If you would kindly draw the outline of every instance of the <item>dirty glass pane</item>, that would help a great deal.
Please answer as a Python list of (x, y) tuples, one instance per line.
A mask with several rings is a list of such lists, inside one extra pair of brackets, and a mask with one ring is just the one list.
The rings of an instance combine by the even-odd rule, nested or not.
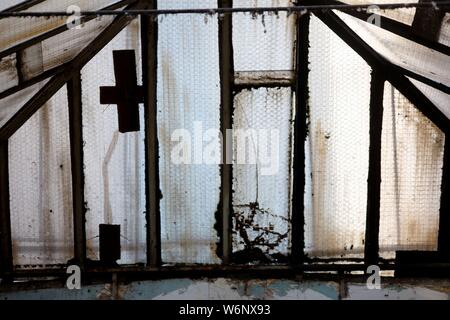
[(310, 43), (310, 74), (309, 79), (310, 101), (309, 119), (310, 123), (306, 148), (306, 174), (307, 180), (305, 199), (305, 251), (311, 257), (362, 257), (364, 248), (367, 189), (369, 139), (370, 68), (362, 58), (321, 22), (313, 16), (311, 20)]
[(380, 246), (380, 256), (384, 258), (395, 258), (395, 250), (436, 250), (439, 220), (440, 194), (442, 171), (444, 142), (445, 138), (443, 133), (402, 95), (387, 82), (385, 86), (382, 144), (381, 179), (380, 234), (379, 240)]
[(140, 132), (118, 133), (117, 105), (100, 105), (99, 86), (115, 86), (115, 80), (113, 64), (112, 50), (135, 49), (139, 84), (141, 77), (139, 25), (137, 19), (115, 38), (82, 69), (83, 125), (85, 178), (86, 222), (87, 254), (89, 259), (99, 260), (99, 224), (119, 224), (121, 228), (121, 258), (118, 262), (124, 264), (142, 262), (146, 262), (145, 203), (145, 168), (143, 107), (140, 108), (141, 128)]
[(346, 14), (338, 13), (341, 18), (369, 45), (389, 61), (411, 71), (440, 83), (450, 86), (450, 73), (447, 71), (450, 70), (450, 57), (442, 53), (433, 50), (390, 32), (377, 27), (371, 24), (352, 17)]
[(291, 152), (292, 92), (290, 88), (261, 88), (252, 90), (245, 90), (236, 95), (234, 103), (233, 148), (233, 249), (236, 262), (249, 262), (253, 261), (268, 262), (284, 262), (289, 251), (290, 241), (290, 182)]
[(48, 80), (46, 80), (24, 89), (16, 93), (4, 98), (0, 100), (0, 127), (7, 123), (7, 121), (11, 119), (14, 115), (33, 95), (37, 93)]
[(0, 93), (18, 84), (18, 78), (16, 66), (16, 54), (11, 55), (7, 56), (0, 60)]
[[(216, 254), (217, 232), (214, 228), (216, 212), (219, 200), (220, 175), (218, 163), (207, 163), (204, 158), (208, 142), (207, 130), (216, 130), (220, 130), (220, 92), (218, 38), (218, 17), (214, 15), (171, 15), (159, 17), (158, 54), (158, 130), (160, 160), (159, 165), (162, 196), (161, 203), (161, 226), (162, 260), (167, 263), (220, 263)], [(159, 4), (160, 8), (185, 8), (200, 7), (207, 8), (217, 7), (217, 0), (203, 0), (201, 1), (165, 1)], [(179, 156), (179, 146), (185, 146), (182, 162), (174, 161), (173, 157)], [(217, 131), (214, 137), (219, 138)]]
[[(292, 70), (294, 60), (293, 55), (294, 51), (295, 27), (295, 15), (288, 16), (286, 12), (280, 12), (279, 14), (271, 13), (266, 13), (259, 15), (253, 15), (249, 13), (237, 13), (233, 15), (233, 38), (234, 66), (236, 71), (280, 70)], [(292, 1), (286, 0), (245, 0), (241, 1), (234, 1), (234, 7), (257, 7), (288, 6), (292, 5)]]
[[(417, 8), (398, 8), (400, 9), (380, 10), (376, 10), (378, 11), (373, 10), (372, 12), (382, 15), (394, 20), (410, 25), (412, 25), (414, 18), (415, 13)], [(343, 0), (342, 2), (350, 4), (381, 4), (385, 3), (389, 4), (396, 3), (417, 3), (419, 0)]]
[(443, 20), (440, 32), (439, 38), (439, 42), (448, 46), (450, 46), (450, 13), (446, 13), (446, 14)]
[(99, 19), (92, 20), (84, 24), (78, 29), (74, 28), (52, 37), (23, 50), (23, 75), (24, 79), (29, 79), (43, 72), (63, 64), (72, 59), (88, 45), (113, 21), (114, 17), (110, 16), (106, 16)]
[(443, 92), (414, 79), (408, 78), (412, 83), (445, 115), (450, 119), (450, 95)]
[(9, 142), (10, 189), (11, 195), (11, 222), (13, 249), (13, 261), (15, 265), (34, 267), (42, 267), (46, 265), (66, 263), (73, 256), (72, 205), (71, 174), (69, 131), (67, 97), (66, 90), (64, 86), (34, 115), (12, 136)]
[[(62, 17), (11, 17), (0, 19), (0, 50), (2, 50), (32, 38), (65, 24), (67, 21), (67, 16)], [(76, 5), (82, 10), (93, 10), (100, 9), (117, 1), (111, 0), (48, 0), (31, 7), (25, 11), (35, 12), (52, 11), (66, 11), (70, 5)]]

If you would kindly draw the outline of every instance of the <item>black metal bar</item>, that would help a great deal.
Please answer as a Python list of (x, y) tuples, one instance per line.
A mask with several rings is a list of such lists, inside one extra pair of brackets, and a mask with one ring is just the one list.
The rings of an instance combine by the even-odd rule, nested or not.
[(83, 270), (85, 269), (86, 255), (85, 205), (84, 190), (83, 151), (82, 96), (81, 76), (79, 70), (68, 83), (67, 86), (69, 113), (69, 122), (71, 157), (72, 187), (73, 215), (74, 241), (74, 262)]
[[(148, 16), (141, 16), (141, 44), (142, 50), (144, 103), (145, 111), (145, 129), (146, 167), (146, 208), (147, 230), (147, 265), (153, 267), (158, 267), (161, 263), (160, 201), (159, 164), (158, 132), (157, 127), (157, 56), (158, 34), (158, 23)], [(150, 9), (157, 9), (157, 0), (149, 0), (147, 3)]]
[(307, 115), (309, 107), (308, 103), (309, 99), (308, 77), (309, 73), (309, 32), (310, 14), (305, 14), (297, 17), (296, 46), (296, 74), (295, 93), (296, 95), (294, 133), (294, 144), (292, 206), (292, 238), (291, 261), (292, 265), (300, 265), (304, 260), (304, 223), (305, 225), (304, 210), (305, 176), (305, 142), (307, 135)]
[(372, 70), (370, 102), (370, 127), (369, 132), (370, 136), (369, 157), (368, 187), (367, 190), (367, 211), (366, 220), (365, 243), (365, 251), (364, 256), (366, 265), (374, 265), (378, 264), (379, 248), (379, 231), (380, 209), (380, 195), (381, 173), (381, 159), (382, 137), (383, 107), (383, 97), (385, 80), (382, 74), (377, 70)]
[[(252, 279), (259, 278), (294, 278), (303, 273), (303, 277), (312, 276), (320, 276), (309, 273), (312, 272), (337, 272), (366, 271), (366, 265), (359, 263), (347, 264), (349, 263), (332, 263), (330, 264), (304, 264), (295, 268), (291, 266), (284, 265), (278, 266), (248, 265), (214, 266), (195, 265), (185, 266), (176, 266), (153, 268), (134, 266), (124, 266), (113, 268), (100, 268), (90, 269), (85, 273), (91, 278), (104, 276), (110, 279), (111, 273), (115, 273), (123, 275), (126, 279), (131, 281), (137, 277), (145, 279), (184, 278), (206, 278), (229, 277), (236, 277), (243, 278), (248, 277)], [(45, 269), (23, 270), (15, 270), (13, 274), (16, 277), (34, 277), (32, 278), (43, 277), (58, 276), (66, 278), (67, 276), (65, 268), (59, 269)], [(430, 270), (450, 270), (450, 263), (419, 263), (415, 264), (406, 264), (402, 265), (402, 270), (415, 270), (420, 271), (426, 268)], [(378, 265), (381, 270), (396, 270), (395, 264), (381, 263)], [(433, 274), (422, 275), (420, 276), (429, 277)]]
[(445, 255), (450, 256), (450, 134), (448, 131), (445, 136), (445, 141), (443, 166), (441, 188), (441, 196), (440, 213), (439, 228), (438, 247), (438, 251)]
[[(64, 70), (56, 75), (48, 82), (0, 129), (0, 139), (8, 139), (51, 97), (69, 80), (88, 62), (112, 39), (135, 18), (132, 16), (119, 16), (72, 60), (66, 64)], [(131, 5), (130, 8), (139, 8), (143, 5), (139, 2), (137, 5)]]
[[(328, 4), (292, 6), (264, 7), (244, 7), (204, 8), (178, 9), (146, 10), (148, 9), (129, 9), (117, 12), (111, 10), (103, 11), (98, 10), (90, 11), (81, 11), (80, 15), (114, 15), (118, 16), (129, 15), (160, 15), (183, 14), (222, 14), (244, 12), (252, 12), (256, 13), (271, 12), (277, 13), (282, 12), (293, 12), (312, 13), (329, 12), (333, 10), (339, 10), (343, 11), (354, 10), (366, 10), (370, 7), (376, 5), (382, 10), (405, 8), (421, 8), (435, 10), (435, 7), (441, 10), (449, 10), (450, 2), (446, 0), (439, 3), (398, 3), (344, 4), (340, 5), (336, 4)], [(21, 17), (26, 16), (30, 17), (43, 16), (67, 16), (72, 14), (64, 11), (49, 11), (45, 12), (0, 12), (0, 17), (5, 17), (10, 16)]]
[[(416, 10), (413, 22), (411, 27), (414, 34), (421, 36), (431, 41), (438, 41), (442, 23), (443, 19), (445, 15), (445, 11), (441, 10)], [(423, 0), (419, 0), (419, 3), (431, 2), (432, 0)], [(438, 3), (442, 0), (433, 0), (436, 3)]]
[(1, 276), (7, 276), (13, 269), (12, 245), (11, 232), (10, 209), (9, 173), (8, 144), (8, 140), (0, 140), (0, 273)]
[[(0, 60), (4, 57), (25, 49), (29, 47), (52, 37), (60, 34), (70, 29), (67, 24), (64, 24), (47, 32), (40, 34), (37, 36), (15, 45), (4, 50), (0, 52)], [(108, 6), (100, 10), (115, 10), (132, 3), (136, 2), (136, 0), (123, 0)], [(95, 16), (84, 16), (80, 18), (80, 24), (85, 23), (90, 21), (96, 18)]]
[[(371, 13), (366, 12), (359, 10), (349, 10), (343, 11), (347, 14), (366, 22), (372, 17), (376, 20), (380, 21), (380, 25), (374, 25), (402, 37), (415, 42), (426, 47), (447, 55), (450, 55), (450, 47), (436, 41), (429, 40), (421, 35), (413, 34), (411, 26), (379, 14), (371, 12)], [(343, 4), (341, 1), (336, 1), (332, 0), (328, 3)]]
[[(218, 20), (219, 26), (219, 48), (220, 70), (221, 94), (220, 125), (223, 139), (222, 156), (222, 163), (220, 168), (221, 176), (221, 185), (219, 211), (219, 224), (221, 227), (219, 231), (221, 239), (221, 247), (219, 252), (224, 264), (230, 263), (232, 254), (232, 217), (233, 213), (232, 200), (232, 164), (230, 163), (231, 143), (230, 138), (227, 133), (232, 128), (233, 122), (233, 97), (234, 71), (232, 37), (232, 15), (229, 14)], [(233, 8), (233, 0), (218, 0), (218, 8)]]
[(315, 15), (331, 29), (369, 64), (372, 68), (382, 72), (385, 79), (390, 82), (427, 117), (441, 129), (445, 132), (449, 130), (450, 126), (450, 120), (419, 90), (402, 74), (397, 71), (399, 70), (368, 45), (335, 14), (331, 12), (326, 13), (318, 13)]

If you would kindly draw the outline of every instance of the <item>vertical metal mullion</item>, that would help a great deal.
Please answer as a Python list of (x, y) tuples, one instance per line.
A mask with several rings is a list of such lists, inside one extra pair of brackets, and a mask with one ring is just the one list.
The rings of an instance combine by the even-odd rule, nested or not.
[(0, 268), (1, 274), (6, 275), (13, 270), (12, 244), (11, 233), (10, 208), (9, 172), (8, 145), (8, 140), (0, 140)]
[(450, 133), (446, 131), (445, 136), (444, 157), (443, 166), (441, 188), (441, 196), (440, 213), (439, 228), (438, 247), (438, 251), (444, 255), (450, 256)]
[(82, 105), (82, 96), (81, 75), (79, 70), (69, 81), (67, 85), (69, 116), (71, 162), (72, 184), (73, 214), (74, 242), (74, 262), (84, 271), (86, 259), (86, 241), (85, 218), (84, 172), (83, 169), (84, 162), (83, 158)]
[[(161, 264), (161, 237), (160, 214), (160, 193), (159, 170), (159, 156), (157, 122), (157, 56), (158, 34), (158, 26), (157, 19), (153, 19), (147, 15), (141, 15), (141, 34), (143, 89), (144, 94), (145, 138), (146, 161), (145, 163), (146, 179), (146, 219), (147, 223), (146, 227), (147, 237), (147, 265), (153, 267), (159, 267)], [(157, 0), (147, 0), (147, 9), (157, 9)]]
[(293, 181), (292, 196), (292, 241), (291, 264), (298, 265), (304, 262), (304, 225), (305, 221), (304, 214), (305, 172), (305, 142), (307, 134), (307, 118), (309, 94), (308, 86), (309, 64), (309, 32), (310, 14), (305, 14), (297, 17), (296, 44), (296, 71), (295, 94), (296, 94), (295, 107), (294, 138)]
[[(231, 145), (231, 137), (227, 136), (227, 132), (232, 129), (234, 73), (232, 33), (232, 14), (225, 14), (223, 18), (219, 18), (218, 22), (219, 26), (219, 48), (220, 70), (221, 94), (220, 125), (223, 139), (221, 172), (221, 181), (220, 204), (219, 212), (222, 214), (218, 217), (221, 227), (219, 231), (221, 233), (221, 254), (223, 263), (227, 264), (231, 262), (232, 248), (232, 216), (233, 212), (232, 201), (232, 165), (230, 160)], [(218, 8), (233, 8), (233, 0), (218, 0)]]
[(365, 253), (364, 257), (366, 265), (378, 264), (379, 255), (379, 231), (380, 209), (380, 195), (381, 173), (381, 159), (382, 137), (383, 107), (383, 102), (384, 86), (385, 80), (382, 74), (379, 70), (373, 69), (371, 76), (370, 103), (370, 127), (369, 132), (370, 136), (369, 157), (369, 167), (368, 176), (366, 226), (365, 239)]

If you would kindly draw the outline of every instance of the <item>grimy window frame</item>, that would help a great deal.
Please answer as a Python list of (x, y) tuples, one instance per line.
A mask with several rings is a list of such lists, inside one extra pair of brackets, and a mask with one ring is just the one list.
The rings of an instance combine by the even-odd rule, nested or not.
[[(307, 9), (307, 13), (298, 14), (296, 22), (295, 63), (295, 80), (291, 83), (284, 82), (265, 84), (236, 84), (233, 57), (232, 22), (233, 0), (218, 0), (218, 11), (224, 16), (218, 20), (218, 29), (221, 100), (220, 111), (220, 124), (222, 133), (232, 128), (233, 99), (237, 92), (247, 87), (292, 87), (295, 94), (293, 142), (294, 155), (293, 164), (291, 252), (288, 265), (252, 266), (232, 264), (232, 165), (224, 161), (220, 167), (221, 181), (220, 201), (217, 220), (221, 234), (220, 251), (223, 264), (207, 266), (161, 266), (160, 195), (157, 128), (157, 64), (158, 22), (145, 12), (132, 15), (119, 15), (99, 36), (71, 61), (28, 80), (19, 82), (17, 86), (0, 93), (0, 99), (8, 96), (47, 78), (52, 78), (0, 130), (0, 277), (4, 279), (57, 275), (65, 276), (65, 269), (15, 270), (13, 266), (9, 193), (8, 139), (49, 99), (63, 86), (67, 86), (68, 97), (72, 172), (74, 236), (74, 257), (71, 262), (78, 264), (84, 273), (101, 276), (113, 273), (126, 273), (129, 277), (208, 276), (212, 277), (246, 273), (256, 276), (285, 277), (300, 275), (306, 271), (333, 271), (337, 272), (364, 271), (368, 265), (377, 264), (383, 269), (391, 270), (396, 268), (394, 264), (379, 259), (378, 248), (380, 207), (381, 157), (381, 140), (384, 84), (387, 80), (408, 99), (445, 134), (444, 161), (442, 177), (438, 246), (438, 252), (450, 256), (450, 120), (420, 91), (408, 80), (407, 76), (420, 81), (446, 93), (450, 93), (449, 87), (392, 64), (370, 47), (333, 12), (320, 10), (320, 4), (344, 4), (333, 0), (321, 2), (307, 0), (294, 3), (293, 12)], [(315, 15), (366, 61), (372, 69), (370, 104), (370, 137), (366, 229), (364, 259), (361, 263), (334, 264), (332, 259), (323, 264), (315, 264), (304, 255), (304, 241), (305, 142), (307, 129), (309, 56), (309, 23), (311, 14)], [(147, 261), (146, 266), (107, 268), (90, 267), (86, 265), (86, 243), (82, 133), (81, 68), (138, 15), (140, 16), (145, 119), (146, 195), (146, 231)], [(434, 50), (450, 56), (450, 48), (413, 30), (417, 25), (412, 27), (380, 15), (382, 28)], [(121, 0), (103, 9), (114, 10), (125, 6), (129, 10), (145, 10), (155, 13), (158, 7), (157, 0)], [(0, 58), (13, 53), (19, 53), (30, 46), (67, 30), (66, 26), (55, 29), (0, 52)], [(426, 267), (450, 270), (450, 264), (439, 263), (435, 264), (415, 264), (411, 269)], [(28, 0), (8, 11), (20, 11), (42, 0)], [(341, 10), (359, 19), (367, 20), (368, 12)], [(93, 16), (82, 16), (83, 21), (89, 21)], [(250, 9), (257, 13), (261, 9)], [(17, 67), (19, 72), (21, 66), (19, 61)]]

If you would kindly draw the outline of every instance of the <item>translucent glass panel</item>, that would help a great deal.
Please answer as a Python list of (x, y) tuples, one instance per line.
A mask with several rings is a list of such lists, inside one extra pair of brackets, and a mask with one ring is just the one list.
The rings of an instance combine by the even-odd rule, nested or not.
[(0, 60), (0, 92), (4, 91), (18, 84), (18, 76), (17, 74), (15, 54), (8, 56)]
[(233, 207), (234, 211), (233, 224), (233, 251), (243, 251), (249, 253), (259, 249), (268, 259), (271, 254), (275, 262), (274, 254), (280, 254), (287, 255), (289, 250), (290, 214), (290, 189), (292, 98), (291, 88), (262, 88), (253, 90), (245, 90), (236, 95), (234, 103), (233, 152)]
[(52, 37), (30, 47), (23, 51), (23, 55), (27, 58), (22, 60), (24, 65), (23, 70), (23, 75), (25, 79), (31, 78), (43, 72), (63, 64), (75, 57), (78, 53), (88, 45), (113, 21), (114, 17), (108, 16), (100, 19), (94, 19), (82, 25), (80, 29), (74, 28)]
[(410, 78), (409, 80), (429, 99), (432, 103), (450, 119), (450, 95), (443, 92), (425, 84), (421, 82)]
[(450, 86), (450, 73), (447, 71), (450, 70), (450, 57), (446, 55), (417, 44), (414, 42), (401, 37), (370, 24), (342, 13), (338, 13), (341, 18), (369, 45), (388, 60), (393, 63), (440, 83)]
[(444, 134), (421, 113), (402, 95), (387, 82), (385, 88), (382, 142), (380, 228), (380, 256), (386, 258), (395, 258), (395, 250), (436, 250), (439, 220), (440, 194), (443, 160)]
[(0, 4), (0, 10), (6, 10), (13, 6), (14, 6), (24, 1), (20, 0), (3, 0)]
[[(416, 10), (415, 8), (404, 8), (384, 10), (376, 10), (375, 6), (373, 12), (387, 17), (406, 24), (412, 25), (414, 17)], [(343, 0), (343, 2), (350, 4), (380, 4), (387, 3), (385, 4), (400, 3), (418, 3), (418, 0)]]
[(439, 37), (439, 42), (444, 44), (448, 46), (450, 46), (450, 13), (446, 13), (446, 14), (443, 20)]
[(121, 224), (121, 258), (118, 262), (123, 264), (142, 262), (146, 262), (145, 203), (145, 165), (143, 107), (140, 108), (141, 124), (141, 132), (118, 133), (117, 105), (101, 105), (99, 96), (100, 86), (115, 86), (115, 81), (112, 50), (130, 49), (135, 50), (139, 83), (141, 78), (139, 23), (134, 21), (116, 37), (82, 69), (83, 122), (85, 179), (87, 254), (90, 259), (99, 259), (99, 224)]
[(11, 205), (11, 219), (13, 250), (13, 260), (15, 265), (42, 265), (66, 263), (73, 255), (72, 199), (70, 151), (67, 94), (64, 87), (13, 135), (9, 142), (10, 189)]
[[(219, 164), (206, 164), (202, 158), (204, 148), (208, 143), (205, 133), (208, 129), (218, 130), (220, 126), (220, 89), (218, 43), (218, 17), (197, 15), (160, 16), (158, 43), (158, 119), (160, 151), (160, 179), (162, 195), (161, 204), (161, 226), (162, 256), (163, 262), (198, 263), (219, 263), (216, 253), (217, 232), (214, 228), (216, 211), (218, 206), (220, 181)], [(201, 1), (165, 1), (159, 4), (159, 8), (217, 7), (217, 0), (203, 0)], [(187, 162), (179, 163), (172, 159), (173, 153), (180, 144), (193, 147), (185, 152)], [(177, 133), (187, 133), (181, 137)]]
[[(67, 22), (67, 17), (42, 17), (24, 18), (12, 17), (10, 18), (4, 18), (0, 20), (0, 30), (2, 30), (0, 37), (0, 50), (2, 50), (46, 32), (54, 28), (61, 26)], [(36, 12), (51, 11), (66, 11), (70, 5), (76, 5), (82, 10), (93, 10), (100, 9), (117, 1), (111, 0), (56, 0), (48, 0), (35, 5), (24, 11)]]
[(310, 123), (306, 148), (306, 175), (307, 179), (305, 201), (305, 250), (310, 257), (361, 257), (363, 252), (365, 231), (367, 188), (369, 136), (370, 70), (367, 64), (333, 32), (313, 16), (310, 25), (310, 77), (309, 81), (310, 99), (309, 119)]
[[(293, 55), (294, 51), (295, 29), (295, 15), (287, 16), (287, 12), (276, 14), (268, 13), (253, 16), (248, 13), (238, 13), (233, 15), (233, 39), (234, 61), (235, 71), (241, 71), (282, 70), (292, 70), (294, 59)], [(288, 6), (292, 5), (290, 0), (245, 0), (241, 1), (234, 1), (234, 7), (259, 7), (282, 6)]]
[(0, 100), (0, 128), (10, 120), (19, 109), (35, 94), (39, 91), (39, 89), (49, 80), (46, 80), (24, 89), (16, 93), (4, 98)]

